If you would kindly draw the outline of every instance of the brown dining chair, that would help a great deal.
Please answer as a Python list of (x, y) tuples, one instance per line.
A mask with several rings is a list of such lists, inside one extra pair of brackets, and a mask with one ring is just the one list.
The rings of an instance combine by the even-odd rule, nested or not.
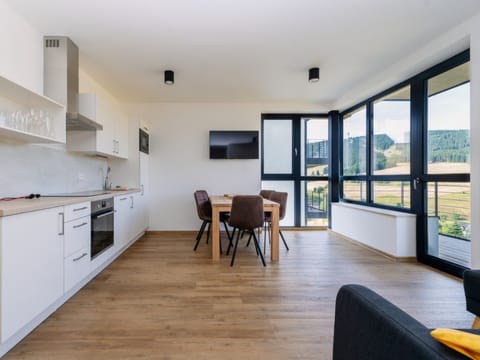
[[(269, 200), (279, 203), (279, 221), (284, 219), (286, 212), (286, 208), (288, 193), (286, 192), (279, 192), (275, 191), (270, 194)], [(271, 230), (271, 213), (267, 213), (265, 217), (265, 221), (269, 229)], [(281, 230), (279, 228), (279, 234), (288, 252), (289, 248), (283, 234)], [(265, 247), (265, 243), (264, 244), (264, 249)], [(264, 241), (265, 242), (265, 238)]]
[[(198, 190), (194, 192), (194, 197), (196, 205), (197, 213), (198, 217), (203, 221), (199, 231), (197, 235), (196, 240), (194, 247), (195, 252), (206, 227), (208, 224), (207, 233), (207, 245), (210, 235), (210, 230), (212, 219), (212, 210), (211, 205), (208, 194), (205, 190)], [(220, 220), (223, 224), (225, 228), (226, 233), (229, 240), (229, 247), (232, 241), (226, 222), (228, 219), (228, 214), (222, 213), (220, 215)], [(220, 252), (222, 252), (221, 240), (220, 242)]]
[(261, 198), (268, 199), (269, 199), (270, 195), (274, 192), (274, 190), (262, 189), (261, 191), (260, 189), (259, 195), (263, 197)]
[[(230, 266), (233, 266), (236, 254), (238, 243), (241, 236), (241, 231), (244, 230), (250, 231), (252, 235), (257, 253), (257, 255), (260, 255), (263, 266), (266, 266), (264, 257), (260, 248), (257, 237), (255, 233), (255, 229), (262, 227), (264, 223), (263, 198), (258, 195), (241, 195), (237, 196), (233, 196), (232, 203), (228, 224), (238, 230), (236, 239), (233, 248), (233, 252)], [(227, 250), (227, 256), (232, 246), (230, 244)]]

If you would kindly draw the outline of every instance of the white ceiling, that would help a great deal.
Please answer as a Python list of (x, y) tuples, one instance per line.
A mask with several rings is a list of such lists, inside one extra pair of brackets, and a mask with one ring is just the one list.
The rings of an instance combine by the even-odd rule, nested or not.
[[(435, 37), (480, 11), (480, 0), (135, 0), (6, 0), (15, 10), (44, 35), (68, 35), (80, 48), (82, 67), (121, 100), (134, 102), (275, 101), (295, 101), (331, 104), (350, 88), (420, 47)], [(319, 65), (321, 80), (317, 83), (308, 83), (307, 78), (308, 68)], [(175, 71), (175, 86), (163, 85), (163, 72), (167, 68)]]

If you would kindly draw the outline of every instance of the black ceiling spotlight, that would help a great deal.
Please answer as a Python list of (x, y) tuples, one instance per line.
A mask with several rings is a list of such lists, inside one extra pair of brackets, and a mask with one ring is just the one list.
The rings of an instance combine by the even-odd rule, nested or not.
[(173, 85), (174, 83), (174, 72), (171, 70), (165, 70), (164, 73), (164, 83), (168, 85)]
[(319, 69), (318, 67), (314, 67), (309, 69), (309, 82), (315, 82), (319, 81)]

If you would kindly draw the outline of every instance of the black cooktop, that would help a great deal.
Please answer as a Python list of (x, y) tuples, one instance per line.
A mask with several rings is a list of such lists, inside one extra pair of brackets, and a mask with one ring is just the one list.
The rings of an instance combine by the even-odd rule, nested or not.
[(105, 194), (109, 194), (110, 192), (106, 190), (90, 190), (88, 191), (75, 192), (67, 193), (52, 194), (44, 195), (41, 196), (45, 197), (84, 197), (95, 196)]

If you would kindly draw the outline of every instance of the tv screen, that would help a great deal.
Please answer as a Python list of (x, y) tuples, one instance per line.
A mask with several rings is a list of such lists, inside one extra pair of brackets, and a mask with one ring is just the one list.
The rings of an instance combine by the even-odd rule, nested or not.
[(210, 131), (210, 159), (259, 159), (258, 131)]

